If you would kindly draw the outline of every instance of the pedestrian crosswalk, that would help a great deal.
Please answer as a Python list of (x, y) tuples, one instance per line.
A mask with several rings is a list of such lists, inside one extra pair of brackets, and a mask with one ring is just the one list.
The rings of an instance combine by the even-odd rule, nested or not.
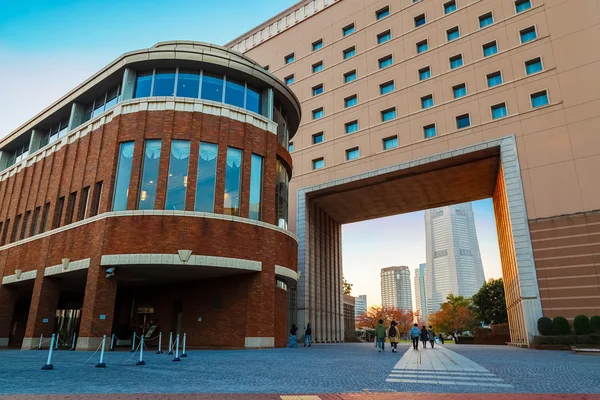
[(392, 383), (413, 383), (441, 385), (478, 386), (487, 387), (510, 388), (514, 387), (482, 366), (461, 355), (442, 346), (437, 346), (433, 349), (429, 348), (416, 350), (410, 347), (396, 365), (385, 381)]

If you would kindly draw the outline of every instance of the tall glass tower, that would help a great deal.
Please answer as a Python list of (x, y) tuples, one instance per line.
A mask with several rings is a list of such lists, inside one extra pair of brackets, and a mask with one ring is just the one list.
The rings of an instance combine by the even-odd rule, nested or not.
[(425, 321), (427, 320), (426, 316), (427, 312), (426, 302), (425, 285), (425, 277), (426, 263), (421, 263), (423, 264), (419, 264), (419, 268), (415, 269), (414, 284), (415, 291), (416, 309), (418, 313), (420, 320)]
[(382, 305), (385, 307), (394, 307), (408, 311), (412, 310), (412, 300), (410, 276), (410, 269), (406, 266), (394, 266), (381, 269), (381, 285)]

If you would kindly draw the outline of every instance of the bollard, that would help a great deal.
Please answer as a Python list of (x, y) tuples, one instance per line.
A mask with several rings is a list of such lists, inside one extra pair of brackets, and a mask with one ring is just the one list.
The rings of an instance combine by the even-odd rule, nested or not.
[(162, 339), (162, 332), (159, 332), (159, 333), (158, 350), (156, 354), (161, 354), (163, 353), (161, 349)]
[(59, 346), (60, 339), (60, 335), (59, 333), (56, 335), (55, 350), (58, 350)]
[(144, 336), (142, 335), (140, 339), (140, 356), (139, 361), (135, 364), (139, 366), (141, 365), (145, 365), (145, 361), (143, 361), (143, 354), (144, 340)]
[(76, 334), (77, 336), (76, 332), (74, 332), (72, 342), (72, 346), (70, 350), (71, 351), (75, 351), (76, 339)]
[(179, 334), (177, 334), (176, 338), (176, 342), (175, 357), (172, 361), (174, 362), (178, 362), (181, 361), (179, 355)]
[(106, 336), (104, 334), (101, 346), (100, 362), (96, 365), (96, 368), (106, 368), (106, 364), (103, 361), (105, 348)]
[(183, 340), (183, 342), (182, 353), (180, 357), (188, 357), (186, 353), (186, 333), (184, 333)]
[(170, 332), (169, 341), (169, 350), (168, 355), (173, 355), (173, 351), (172, 344), (173, 346), (172, 339), (172, 332)]
[(130, 351), (132, 353), (136, 352), (135, 351), (135, 345), (136, 333), (134, 332), (132, 339), (132, 347)]
[(114, 351), (114, 343), (115, 339), (115, 335), (113, 332), (111, 339), (111, 345), (109, 351)]
[(40, 335), (40, 340), (38, 346), (38, 350), (42, 350), (41, 345), (42, 347), (43, 338), (43, 334)]
[(55, 337), (55, 336), (56, 335), (52, 334), (51, 340), (47, 362), (42, 368), (42, 370), (53, 370), (53, 366), (51, 363), (52, 354), (54, 345)]

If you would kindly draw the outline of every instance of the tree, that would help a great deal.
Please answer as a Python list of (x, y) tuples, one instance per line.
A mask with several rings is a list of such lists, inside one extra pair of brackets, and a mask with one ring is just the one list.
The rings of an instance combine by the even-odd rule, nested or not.
[(343, 284), (343, 293), (346, 295), (350, 295), (351, 293), (353, 284), (349, 283), (345, 278), (346, 277), (342, 276)]
[(441, 305), (439, 310), (435, 313), (429, 315), (429, 323), (434, 326), (435, 330), (438, 332), (450, 333), (455, 332), (462, 332), (470, 329), (476, 325), (473, 314), (470, 307), (471, 303), (469, 299), (462, 296), (455, 296), (451, 294), (447, 296), (447, 301)]
[(491, 279), (483, 285), (480, 289), (472, 298), (473, 310), (476, 317), (487, 324), (498, 324), (507, 323), (508, 319), (503, 279)]
[(390, 326), (391, 321), (395, 321), (397, 324), (397, 328), (401, 337), (407, 335), (413, 324), (414, 316), (412, 311), (407, 311), (393, 307), (371, 306), (366, 312), (358, 316), (356, 326), (358, 328), (375, 328), (377, 325), (379, 320), (382, 319), (386, 328)]

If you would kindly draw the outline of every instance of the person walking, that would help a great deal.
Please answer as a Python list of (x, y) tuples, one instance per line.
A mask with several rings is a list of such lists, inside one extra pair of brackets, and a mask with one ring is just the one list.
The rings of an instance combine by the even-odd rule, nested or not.
[(428, 335), (432, 350), (434, 348), (435, 340), (436, 335), (434, 330), (432, 327), (432, 325), (429, 326)]
[(427, 348), (426, 346), (428, 339), (428, 333), (426, 328), (427, 327), (423, 325), (420, 334), (421, 340), (423, 344), (423, 349)]
[(297, 347), (297, 330), (298, 330), (295, 324), (293, 324), (291, 329), (290, 330), (290, 335), (288, 347), (292, 348), (293, 347)]
[(392, 321), (389, 329), (388, 330), (388, 335), (393, 353), (397, 353), (397, 346), (399, 339), (399, 333), (397, 327), (397, 323), (394, 321)]
[(312, 341), (312, 330), (310, 324), (311, 323), (308, 323), (305, 330), (305, 336), (304, 347), (306, 347), (308, 343), (308, 348), (309, 347), (311, 347)]
[(413, 349), (418, 350), (420, 331), (416, 322), (413, 327), (411, 329), (409, 333), (409, 335), (411, 338), (413, 346)]
[(442, 345), (444, 345), (444, 337), (442, 333), (441, 332), (438, 336), (439, 339)]
[(384, 351), (384, 346), (386, 335), (386, 329), (383, 323), (384, 321), (380, 319), (376, 328), (376, 335), (378, 346), (378, 351), (380, 352)]

